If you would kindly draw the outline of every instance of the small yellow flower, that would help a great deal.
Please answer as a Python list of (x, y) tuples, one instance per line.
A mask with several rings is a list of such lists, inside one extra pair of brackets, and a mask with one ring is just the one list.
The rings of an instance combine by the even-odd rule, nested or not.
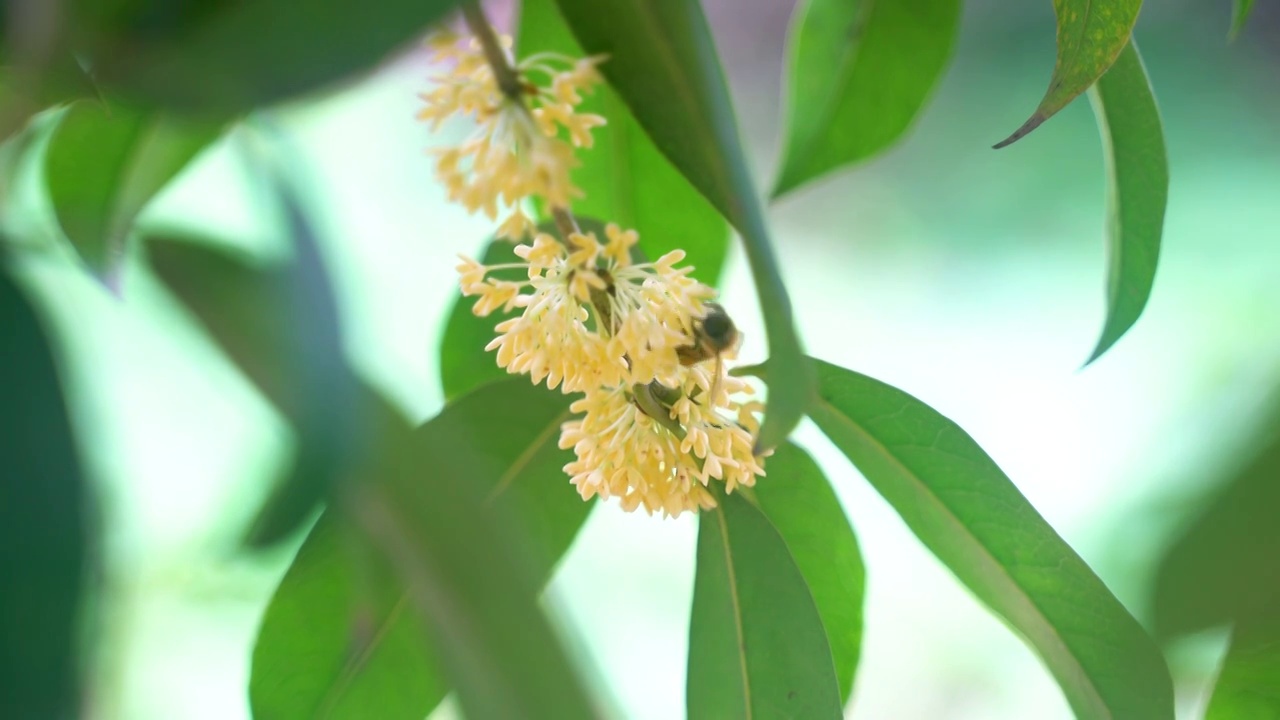
[[(478, 126), (459, 146), (434, 149), (437, 176), (447, 189), (449, 199), (496, 221), (500, 212), (508, 214), (499, 227), (499, 236), (520, 240), (534, 226), (522, 205), (525, 200), (538, 196), (554, 207), (565, 207), (582, 192), (571, 184), (570, 172), (577, 164), (573, 147), (590, 147), (592, 129), (606, 123), (602, 116), (576, 112), (583, 95), (599, 82), (594, 58), (576, 60), (552, 53), (537, 53), (514, 65), (523, 93), (514, 97), (504, 92), (475, 39), (465, 43), (448, 33), (429, 40), (433, 63), (452, 63), (450, 73), (432, 78), (437, 87), (420, 95), (426, 106), (416, 115), (436, 130), (444, 120), (459, 116), (470, 117)], [(502, 41), (509, 54), (510, 38), (503, 37)]]
[[(754, 486), (756, 477), (765, 474), (760, 459), (752, 454), (752, 434), (757, 428), (758, 403), (743, 403), (729, 399), (730, 394), (751, 391), (742, 380), (722, 375), (718, 383), (711, 376), (718, 364), (704, 363), (688, 369), (683, 383), (678, 389), (680, 397), (669, 409), (668, 418), (653, 418), (637, 405), (632, 387), (593, 389), (570, 407), (584, 416), (563, 424), (559, 447), (575, 449), (576, 459), (564, 467), (583, 499), (617, 497), (623, 509), (630, 512), (642, 507), (650, 514), (661, 512), (667, 517), (714, 507), (716, 502), (708, 487), (712, 480), (724, 483), (725, 492), (732, 492), (739, 486)], [(725, 389), (717, 394), (723, 402), (713, 406), (707, 400), (713, 384)], [(735, 416), (736, 422), (723, 415), (722, 410)]]
[[(594, 233), (571, 233), (568, 248), (546, 233), (537, 235), (531, 244), (518, 245), (514, 251), (525, 262), (486, 266), (464, 257), (458, 268), (463, 295), (479, 297), (472, 311), (484, 317), (498, 309), (524, 308), (521, 315), (496, 325), (497, 336), (486, 349), (497, 350), (497, 363), (512, 373), (529, 373), (532, 381), (571, 392), (660, 381), (673, 386), (679, 384), (684, 373), (675, 349), (693, 342), (693, 318), (704, 313), (704, 302), (714, 297), (714, 290), (690, 278), (691, 267), (676, 267), (685, 254), (674, 250), (653, 263), (632, 263), (631, 250), (639, 235), (610, 224), (605, 231), (607, 244), (602, 245)], [(528, 279), (502, 280), (490, 277), (490, 273), (523, 269)]]

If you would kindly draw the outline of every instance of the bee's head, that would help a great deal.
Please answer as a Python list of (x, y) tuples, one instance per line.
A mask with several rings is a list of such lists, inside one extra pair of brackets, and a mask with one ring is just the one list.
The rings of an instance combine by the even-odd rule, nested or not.
[(737, 330), (732, 320), (721, 305), (709, 303), (707, 307), (707, 313), (701, 321), (701, 329), (704, 336), (715, 348), (719, 352), (727, 349), (735, 343), (737, 338)]

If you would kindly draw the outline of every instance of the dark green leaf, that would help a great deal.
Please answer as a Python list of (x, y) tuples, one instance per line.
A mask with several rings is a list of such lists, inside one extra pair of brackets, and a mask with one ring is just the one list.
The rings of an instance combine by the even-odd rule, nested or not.
[(357, 382), (345, 362), (335, 300), (314, 233), (291, 188), (272, 175), (264, 190), (282, 205), (295, 251), (294, 260), (283, 268), (257, 270), (242, 259), (190, 244), (151, 242), (149, 248), (153, 267), (166, 283), (198, 317), (231, 357), (293, 423), (299, 442), (292, 470), (267, 504), (249, 536), (251, 545), (267, 546), (295, 531), (312, 515), (317, 504), (350, 475), (366, 444), (364, 412), (367, 408)]
[[(582, 164), (571, 174), (576, 185), (585, 192), (585, 198), (574, 202), (574, 212), (638, 230), (641, 250), (652, 260), (676, 248), (686, 251), (688, 263), (697, 269), (696, 278), (708, 284), (717, 283), (728, 247), (728, 227), (721, 215), (656, 148), (613, 89), (604, 87), (585, 100), (580, 110), (604, 116), (609, 124), (593, 130), (594, 146), (578, 156)], [(520, 58), (539, 52), (555, 52), (576, 58), (584, 55), (552, 0), (528, 0), (521, 5), (517, 50)]]
[(823, 471), (804, 450), (790, 443), (783, 443), (766, 462), (767, 475), (751, 490), (755, 500), (785, 542), (808, 586), (824, 626), (834, 659), (842, 700), (848, 703), (859, 658), (862, 635), (865, 570), (853, 529)]
[(204, 112), (223, 117), (319, 89), (368, 70), (425, 32), (457, 4), (457, 0), (369, 0), (357, 3), (344, 0), (318, 0), (301, 4), (290, 0), (257, 0), (250, 2), (129, 3), (116, 0), (77, 0), (84, 43), (93, 48), (97, 75), (104, 83), (173, 109)]
[[(448, 691), (435, 650), (420, 639), (425, 627), (407, 602), (404, 585), (391, 576), (360, 571), (363, 549), (355, 537), (342, 542), (341, 528), (327, 513), (309, 536), (271, 602), (254, 650), (250, 697), (256, 719), (299, 717), (417, 719), (426, 716)], [(449, 407), (450, 418), (476, 435), (468, 442), (484, 444), (480, 452), (506, 468), (501, 476), (484, 489), (494, 505), (508, 507), (529, 531), (524, 541), (535, 555), (534, 572), (545, 583), (591, 509), (575, 494), (561, 468), (573, 455), (557, 448), (560, 423), (567, 419), (568, 398), (532, 386), (521, 377), (483, 387)], [(477, 480), (493, 479), (488, 475), (476, 475)]]
[(0, 456), (5, 464), (0, 476), (0, 574), (5, 588), (0, 593), (0, 717), (67, 719), (80, 716), (78, 629), (91, 541), (87, 518), (89, 500), (52, 352), (35, 311), (4, 267), (0, 265), (0, 396)]
[(1102, 335), (1089, 361), (1096, 359), (1108, 349), (1136, 322), (1148, 300), (1155, 277), (1168, 191), (1169, 173), (1160, 115), (1137, 46), (1131, 42), (1112, 66), (1090, 91), (1103, 142), (1108, 176), (1108, 241), (1110, 260), (1108, 283), (1108, 314)]
[(1275, 521), (1280, 515), (1280, 414), (1267, 424), (1268, 434), (1258, 448), (1244, 456), (1242, 465), (1212, 496), (1200, 502), (1201, 509), (1159, 563), (1155, 581), (1154, 624), (1157, 636), (1171, 637), (1267, 616), (1280, 604), (1280, 524)]
[(910, 529), (972, 592), (1027, 639), (1053, 673), (1078, 718), (1173, 718), (1172, 683), (1162, 656), (1145, 632), (1086, 564), (1041, 517), (988, 455), (959, 427), (910, 395), (860, 374), (816, 360), (821, 395), (809, 415), (899, 513)]
[(126, 239), (140, 210), (175, 176), (222, 131), (220, 125), (179, 121), (158, 113), (148, 113), (120, 104), (107, 105), (95, 99), (73, 103), (65, 112), (51, 136), (45, 158), (45, 173), (51, 202), (64, 232), (93, 272), (112, 286), (125, 250)]
[(960, 0), (807, 0), (796, 7), (789, 44), (786, 151), (774, 193), (776, 197), (839, 167), (861, 161), (889, 147), (907, 132), (934, 89), (950, 56), (958, 28)]
[(556, 0), (566, 20), (586, 53), (608, 55), (600, 69), (656, 146), (741, 233), (758, 292), (769, 341), (770, 362), (777, 371), (769, 392), (769, 407), (756, 444), (761, 449), (778, 446), (800, 420), (813, 394), (813, 379), (796, 333), (790, 302), (773, 251), (761, 204), (746, 167), (731, 103), (706, 20), (696, 0)]
[(1036, 110), (1028, 120), (1008, 138), (997, 144), (996, 148), (1004, 147), (1029, 134), (1097, 81), (1116, 60), (1128, 42), (1143, 0), (1053, 0), (1057, 22), (1057, 60), (1047, 92)]
[(1217, 680), (1204, 720), (1275, 720), (1280, 717), (1280, 610), (1280, 596), (1271, 614), (1240, 623), (1233, 632), (1230, 646)]
[(1254, 0), (1234, 0), (1232, 23), (1229, 35), (1229, 39), (1234, 40), (1240, 33), (1247, 22), (1253, 8)]
[(739, 494), (718, 495), (718, 508), (700, 513), (693, 606), (691, 615), (687, 698), (689, 718), (841, 718), (841, 698), (830, 649), (817, 607), (785, 542), (763, 513)]

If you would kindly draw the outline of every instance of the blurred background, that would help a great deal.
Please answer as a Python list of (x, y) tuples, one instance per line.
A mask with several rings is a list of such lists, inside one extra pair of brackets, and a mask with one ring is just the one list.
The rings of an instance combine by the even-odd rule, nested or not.
[[(1247, 453), (1280, 373), (1280, 6), (1261, 2), (1241, 38), (1227, 45), (1228, 0), (1170, 0), (1145, 7), (1136, 32), (1162, 110), (1173, 178), (1159, 275), (1145, 316), (1115, 348), (1090, 367), (1081, 368), (1103, 325), (1105, 268), (1103, 159), (1092, 113), (1083, 98), (1009, 150), (991, 150), (1038, 102), (1054, 62), (1052, 3), (968, 1), (952, 66), (920, 122), (902, 145), (868, 164), (790, 195), (772, 208), (771, 221), (802, 334), (811, 353), (898, 386), (930, 404), (971, 433), (1140, 620), (1146, 621), (1154, 563), (1207, 492)], [(236, 543), (290, 453), (292, 437), (285, 422), (223, 357), (138, 257), (129, 261), (118, 298), (88, 277), (59, 235), (30, 167), (4, 218), (25, 242), (41, 246), (19, 269), (57, 331), (76, 429), (100, 492), (106, 531), (102, 643), (93, 665), (92, 706), (98, 719), (246, 718), (250, 650), (263, 611), (297, 544), (254, 558), (236, 553)], [(358, 371), (418, 421), (442, 407), (436, 348), (455, 293), (454, 255), (477, 252), (492, 227), (445, 201), (423, 149), (442, 141), (412, 119), (432, 68), (414, 47), (360, 81), (272, 113), (304, 157), (341, 306), (348, 354)], [(822, 461), (853, 519), (869, 569), (864, 649), (849, 715), (866, 718), (1068, 718), (1068, 705), (1036, 657), (938, 564), (836, 450), (807, 424), (796, 437)], [(696, 519), (653, 519), (600, 504), (559, 570), (544, 599), (585, 673), (610, 694), (621, 718), (682, 717)], [(783, 55), (791, 4), (766, 0), (706, 0), (759, 186), (769, 185), (777, 160)], [(284, 252), (227, 141), (206, 152), (144, 213), (143, 227), (193, 232), (265, 255)], [(1227, 637), (1212, 631), (1169, 647), (1182, 717), (1197, 717)], [(745, 332), (744, 361), (760, 359), (765, 339), (749, 275), (735, 246), (723, 284), (724, 302)], [(515, 8), (495, 3), (492, 17), (507, 25)]]

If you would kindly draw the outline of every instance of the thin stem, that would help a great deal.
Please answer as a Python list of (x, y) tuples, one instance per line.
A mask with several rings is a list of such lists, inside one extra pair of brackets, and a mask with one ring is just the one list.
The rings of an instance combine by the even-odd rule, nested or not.
[(504, 94), (514, 100), (521, 100), (523, 86), (518, 74), (508, 60), (506, 54), (485, 15), (478, 0), (466, 0), (462, 5), (462, 13), (469, 28), (480, 44), (488, 63), (492, 68), (496, 82)]
[(558, 230), (563, 236), (566, 243), (568, 243), (571, 234), (580, 234), (581, 231), (576, 219), (567, 207), (559, 206), (553, 206), (551, 211)]

